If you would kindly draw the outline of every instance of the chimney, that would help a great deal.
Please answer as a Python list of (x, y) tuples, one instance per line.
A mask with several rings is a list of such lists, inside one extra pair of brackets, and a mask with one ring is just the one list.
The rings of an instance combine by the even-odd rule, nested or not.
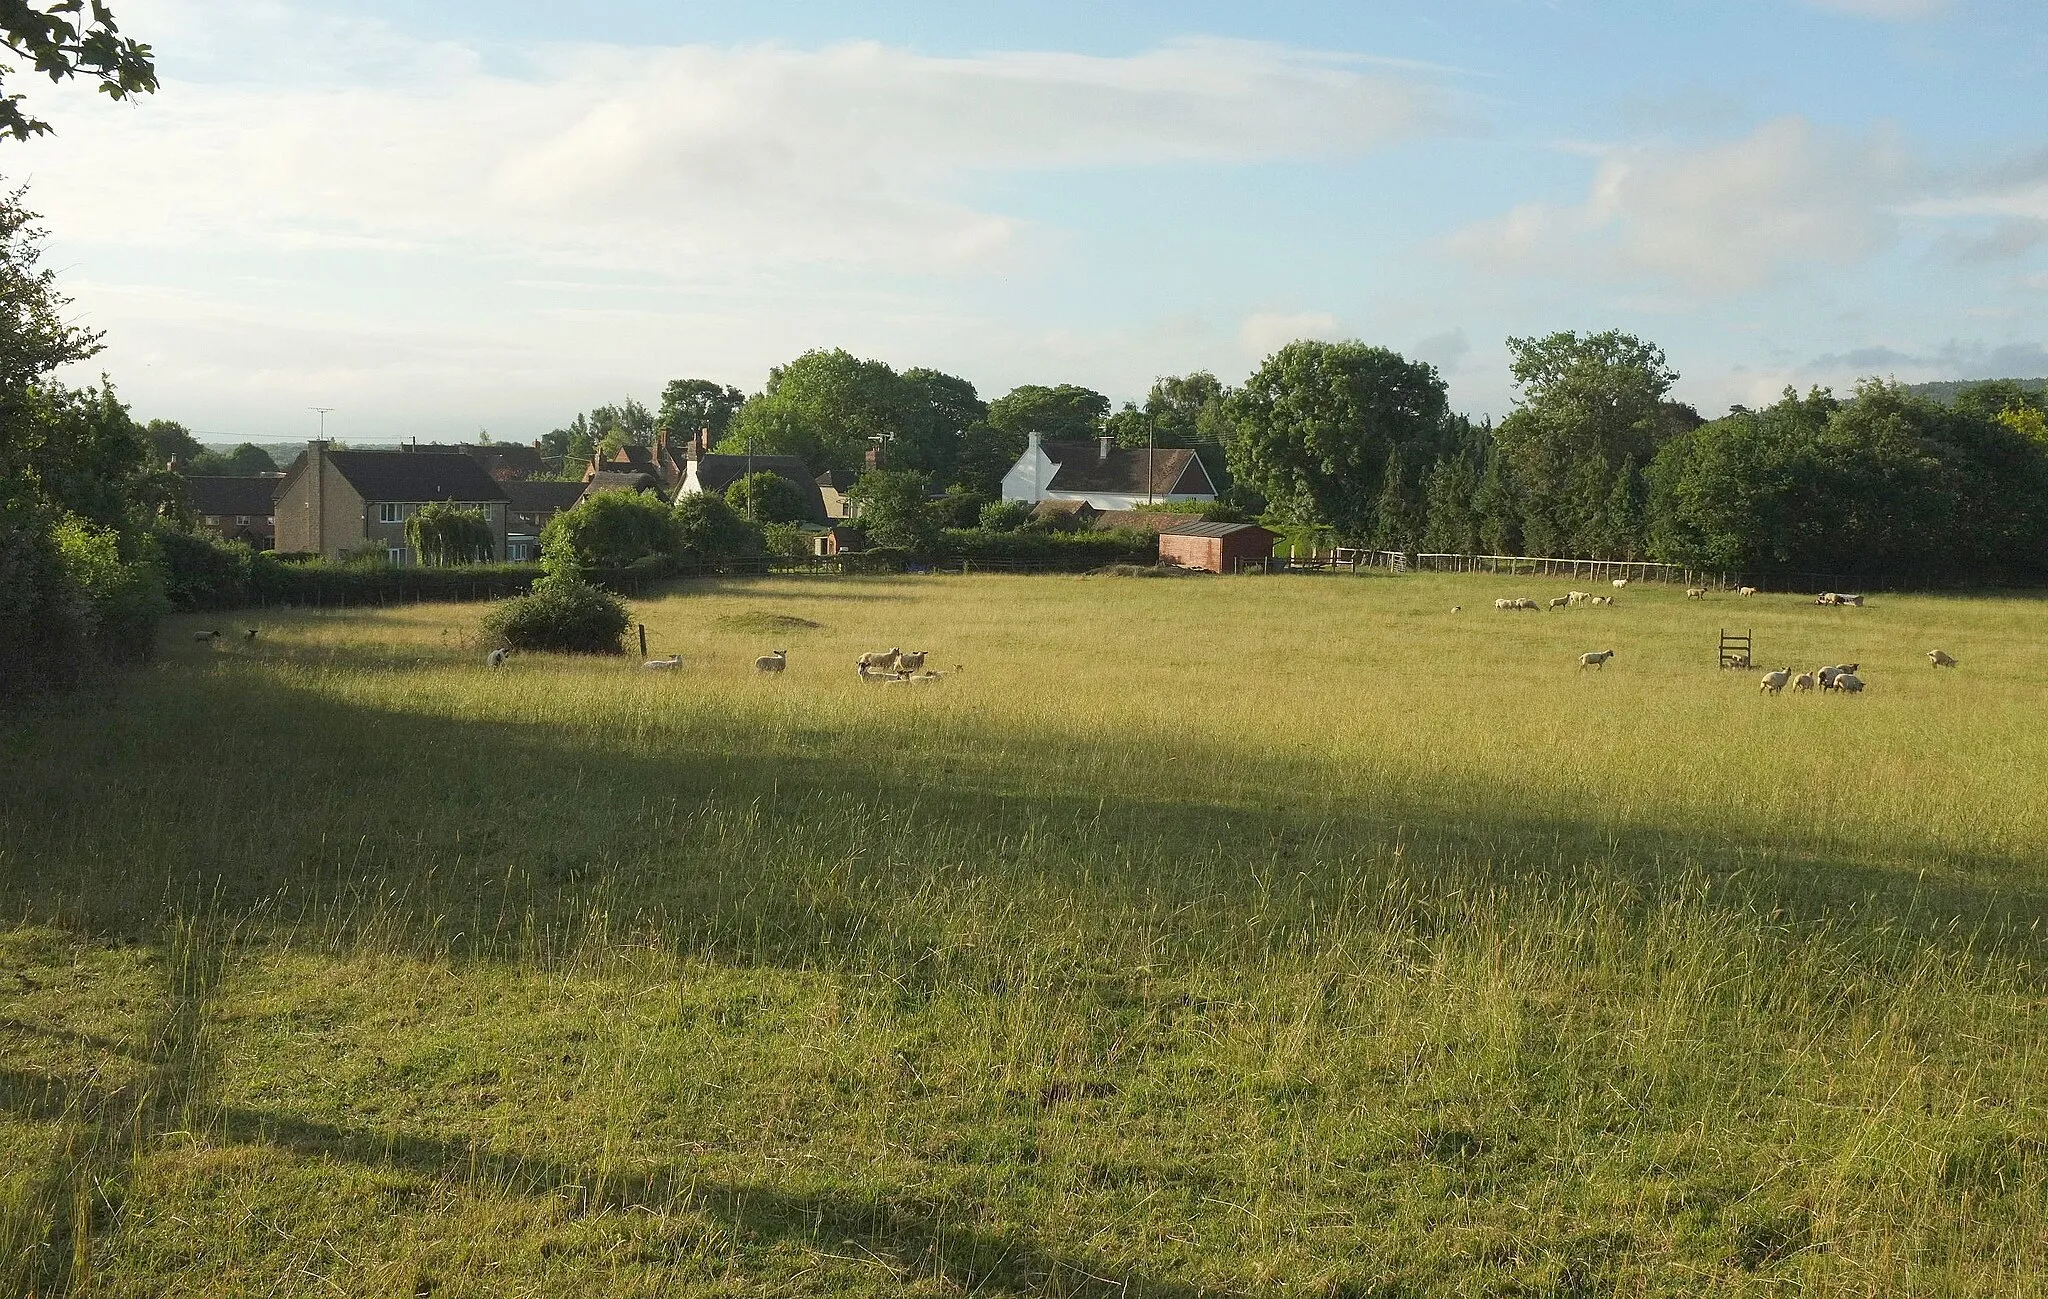
[(1115, 443), (1114, 437), (1105, 435), (1098, 438), (1099, 451), (1098, 462), (1106, 462), (1110, 455)]
[(869, 447), (864, 458), (866, 468), (871, 471), (878, 470), (880, 466), (880, 447)]

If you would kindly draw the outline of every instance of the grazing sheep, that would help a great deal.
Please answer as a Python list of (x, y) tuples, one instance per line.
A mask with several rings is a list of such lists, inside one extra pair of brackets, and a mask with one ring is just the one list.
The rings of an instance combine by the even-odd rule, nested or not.
[(194, 642), (209, 642), (218, 639), (221, 633), (216, 629), (212, 630), (206, 630), (194, 634)]
[(510, 649), (502, 646), (491, 650), (487, 657), (487, 663), (490, 668), (495, 670), (503, 667), (510, 654)]
[(1570, 596), (1561, 596), (1551, 599), (1548, 603), (1549, 609), (1556, 609), (1564, 607), (1571, 603)]
[(1625, 577), (1621, 578), (1613, 579), (1612, 586), (1616, 589), (1624, 589), (1629, 585), (1630, 579)]
[(1791, 667), (1768, 673), (1763, 676), (1760, 683), (1760, 691), (1774, 695), (1779, 694), (1786, 686), (1791, 676)]
[(769, 654), (757, 658), (754, 665), (757, 672), (779, 674), (785, 670), (788, 650), (775, 650)]
[(1531, 598), (1524, 597), (1516, 599), (1515, 606), (1518, 610), (1535, 611), (1541, 611), (1541, 607), (1537, 601)]
[(1738, 595), (1745, 597), (1753, 596), (1758, 593), (1758, 589), (1750, 586), (1743, 586), (1738, 588)]
[(1496, 610), (1503, 611), (1510, 611), (1516, 608), (1516, 600), (1509, 598), (1503, 598), (1494, 600), (1494, 606)]
[(1816, 680), (1814, 672), (1802, 672), (1795, 677), (1792, 683), (1795, 692), (1809, 692), (1814, 689)]
[(1452, 606), (1451, 612), (1455, 614), (1462, 612), (1461, 606)]
[(1590, 598), (1589, 593), (1573, 591), (1567, 593), (1567, 599), (1571, 605), (1577, 606), (1585, 604)]
[(1927, 652), (1932, 666), (1953, 668), (1957, 666), (1957, 660), (1942, 650), (1937, 649)]
[(677, 668), (681, 665), (682, 661), (680, 654), (674, 654), (665, 659), (648, 660), (643, 663), (643, 668), (649, 670), (669, 670)]
[(1604, 668), (1605, 662), (1612, 658), (1616, 653), (1612, 648), (1607, 650), (1587, 653), (1579, 656), (1579, 666), (1582, 671), (1585, 667)]
[(1833, 689), (1839, 692), (1850, 693), (1861, 693), (1865, 688), (1865, 684), (1860, 677), (1853, 673), (1843, 673), (1834, 678)]
[(1701, 600), (1705, 599), (1707, 592), (1705, 588), (1691, 587), (1686, 590), (1686, 598), (1694, 600)]
[(861, 666), (892, 674), (897, 668), (897, 661), (901, 653), (900, 649), (892, 647), (888, 651), (863, 653), (860, 657), (859, 662)]
[(1608, 607), (1615, 605), (1615, 599), (1611, 596), (1597, 595), (1590, 598), (1589, 604), (1594, 607)]
[(1833, 684), (1838, 676), (1857, 673), (1860, 664), (1846, 664), (1829, 666), (1819, 669), (1817, 674), (1821, 688), (1825, 691), (1834, 688)]

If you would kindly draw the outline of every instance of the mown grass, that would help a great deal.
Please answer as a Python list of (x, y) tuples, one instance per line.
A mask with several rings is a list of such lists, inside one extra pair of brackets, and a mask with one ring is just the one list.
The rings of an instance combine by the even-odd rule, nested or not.
[[(485, 671), (463, 607), (266, 617), (255, 645), (198, 646), (172, 627), (159, 667), (0, 729), (0, 1249), (0, 1279), (33, 1294), (1702, 1294), (2024, 1294), (2048, 1292), (2048, 1080), (2043, 1079), (2048, 743), (2040, 725), (2048, 608), (2032, 598), (1887, 598), (1859, 611), (1631, 588), (1617, 609), (1498, 615), (1491, 599), (1551, 585), (1478, 578), (1124, 579), (937, 578), (703, 583), (639, 605), (654, 654), (683, 653), (685, 669), (531, 657)], [(1861, 660), (1872, 688), (1863, 698), (1759, 698), (1754, 675), (1715, 671), (1716, 631), (1753, 625), (1765, 666)], [(964, 669), (934, 687), (862, 686), (852, 658), (894, 643)], [(754, 678), (753, 656), (788, 645), (785, 677)], [(1577, 653), (1613, 647), (1607, 670), (1576, 671)], [(1937, 673), (1922, 655), (1939, 644), (1964, 666)]]

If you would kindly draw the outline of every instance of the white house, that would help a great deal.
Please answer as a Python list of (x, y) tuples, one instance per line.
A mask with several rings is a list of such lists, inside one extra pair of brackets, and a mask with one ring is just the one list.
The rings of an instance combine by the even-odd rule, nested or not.
[(1187, 501), (1214, 501), (1217, 492), (1197, 453), (1187, 448), (1132, 449), (1117, 447), (1113, 438), (1045, 442), (1034, 432), (1022, 456), (1003, 477), (1003, 499), (1035, 503), (1047, 500), (1085, 501), (1099, 510), (1132, 510), (1151, 504)]

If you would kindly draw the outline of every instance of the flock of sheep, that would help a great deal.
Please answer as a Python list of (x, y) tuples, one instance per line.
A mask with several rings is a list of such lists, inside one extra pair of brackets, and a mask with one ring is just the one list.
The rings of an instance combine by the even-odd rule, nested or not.
[[(1547, 607), (1551, 609), (1580, 606), (1606, 607), (1616, 605), (1616, 597), (1611, 595), (1596, 595), (1585, 592), (1573, 591), (1547, 601)], [(1536, 600), (1526, 597), (1497, 598), (1493, 603), (1497, 611), (1541, 611), (1545, 606)], [(1613, 587), (1618, 590), (1627, 588), (1631, 579), (1619, 578), (1612, 581)]]
[[(931, 684), (940, 680), (949, 674), (925, 668), (928, 650), (906, 651), (893, 647), (889, 650), (863, 653), (857, 661), (857, 671), (861, 681), (874, 684), (903, 685)], [(778, 675), (787, 670), (789, 650), (777, 649), (755, 659), (754, 668), (757, 674)], [(643, 670), (668, 671), (684, 667), (684, 660), (679, 653), (667, 657), (644, 660)], [(487, 667), (498, 669), (505, 665), (512, 652), (508, 647), (497, 647), (486, 656)], [(202, 634), (202, 640), (218, 633)], [(960, 665), (955, 665), (953, 672), (961, 671)]]

